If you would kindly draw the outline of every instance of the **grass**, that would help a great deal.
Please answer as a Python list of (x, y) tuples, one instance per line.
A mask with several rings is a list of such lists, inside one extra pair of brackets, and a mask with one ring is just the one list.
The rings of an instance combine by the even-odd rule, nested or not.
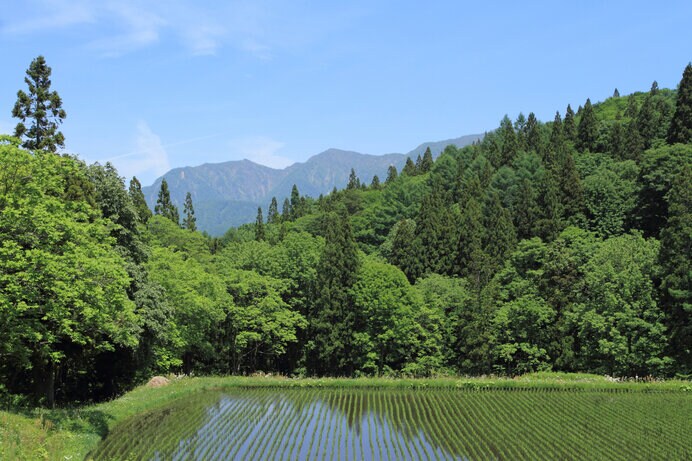
[(206, 391), (236, 388), (294, 388), (317, 389), (321, 388), (414, 390), (459, 389), (469, 391), (506, 391), (519, 390), (624, 393), (676, 393), (692, 395), (692, 381), (638, 382), (615, 382), (600, 376), (584, 374), (535, 373), (515, 378), (464, 378), (456, 377), (424, 379), (356, 378), (358, 379), (320, 378), (295, 379), (280, 377), (225, 377), (187, 378), (175, 380), (168, 386), (160, 388), (139, 387), (115, 400), (99, 404), (80, 407), (51, 410), (40, 409), (0, 411), (0, 459), (33, 460), (81, 460), (116, 426), (129, 418), (167, 405), (182, 398)]

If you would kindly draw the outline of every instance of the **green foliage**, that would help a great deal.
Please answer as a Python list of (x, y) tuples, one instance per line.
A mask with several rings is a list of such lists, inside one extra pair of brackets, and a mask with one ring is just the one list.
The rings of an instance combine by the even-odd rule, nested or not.
[[(64, 147), (64, 135), (57, 129), (67, 115), (62, 106), (62, 100), (56, 91), (50, 91), (52, 69), (47, 65), (44, 56), (38, 56), (31, 63), (26, 72), (27, 76), (24, 80), (28, 87), (29, 93), (19, 90), (17, 94), (17, 100), (12, 111), (12, 116), (21, 120), (16, 126), (14, 136), (18, 138), (25, 138), (22, 147), (31, 150), (43, 150), (55, 153), (59, 147)], [(28, 120), (32, 123), (28, 129), (25, 124)]]
[(139, 220), (142, 224), (146, 224), (151, 217), (152, 213), (147, 204), (143, 193), (141, 184), (137, 178), (133, 177), (130, 182), (128, 192), (133, 205), (137, 213)]
[(184, 216), (182, 224), (182, 227), (193, 232), (197, 230), (196, 223), (196, 219), (192, 199), (190, 192), (187, 192), (184, 204)]
[(597, 130), (597, 122), (590, 99), (587, 99), (585, 104), (579, 121), (577, 133), (577, 145), (580, 150), (588, 150), (592, 152), (596, 152)]
[(667, 135), (667, 139), (669, 144), (682, 143), (688, 143), (692, 142), (692, 63), (688, 63), (683, 73), (683, 76), (678, 86), (675, 110)]
[(167, 182), (163, 177), (155, 208), (155, 214), (163, 216), (178, 225), (180, 221), (178, 209), (172, 202), (171, 200)]
[(44, 395), (48, 404), (53, 405), (58, 368), (82, 357), (113, 349), (117, 345), (133, 348), (137, 343), (138, 324), (133, 303), (127, 298), (127, 289), (130, 283), (123, 258), (114, 248), (116, 241), (110, 234), (112, 224), (98, 216), (90, 206), (83, 202), (67, 202), (62, 200), (66, 176), (84, 174), (79, 165), (73, 159), (38, 152), (33, 156), (12, 144), (0, 144), (0, 164), (5, 166), (0, 172), (0, 283), (0, 378), (14, 386), (31, 386)]

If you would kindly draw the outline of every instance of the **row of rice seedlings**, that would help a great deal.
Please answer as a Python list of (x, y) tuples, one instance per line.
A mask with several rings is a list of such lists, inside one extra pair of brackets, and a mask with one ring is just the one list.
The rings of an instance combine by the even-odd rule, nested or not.
[[(236, 459), (239, 455), (243, 453), (250, 436), (255, 432), (260, 424), (266, 417), (264, 406), (271, 395), (256, 392), (250, 395), (254, 398), (248, 402), (247, 409), (242, 415), (240, 419), (241, 422), (240, 427), (235, 430), (233, 439), (228, 441), (225, 446), (220, 446), (219, 449), (223, 449), (221, 456), (213, 455), (217, 459)], [(233, 418), (228, 418), (229, 424), (234, 424), (239, 421), (233, 421)]]
[(452, 413), (451, 399), (454, 394), (447, 392), (439, 394), (438, 398), (432, 399), (436, 406), (436, 413), (442, 422), (443, 428), (446, 435), (449, 439), (450, 452), (461, 455), (467, 458), (477, 457), (475, 445), (469, 431), (465, 413)]
[[(335, 410), (331, 412), (331, 418), (329, 422), (329, 429), (327, 433), (327, 442), (325, 445), (323, 455), (323, 459), (328, 459), (331, 461), (335, 459), (340, 459), (340, 449), (338, 441), (341, 430), (341, 415), (339, 411)], [(342, 389), (334, 389), (334, 398), (335, 406), (336, 408), (336, 403), (340, 401), (342, 397)]]
[(313, 412), (312, 416), (306, 429), (306, 437), (302, 441), (302, 447), (299, 455), (299, 459), (305, 460), (309, 459), (316, 439), (316, 435), (323, 417), (328, 409), (327, 404), (319, 399), (315, 399), (316, 405), (316, 412)]
[(320, 408), (318, 414), (313, 419), (313, 428), (307, 446), (307, 453), (305, 459), (310, 459), (310, 456), (313, 452), (318, 450), (320, 441), (321, 433), (324, 427), (324, 419), (330, 412), (328, 400), (314, 395), (313, 396), (320, 404)]
[(396, 421), (402, 433), (401, 442), (407, 453), (409, 459), (421, 459), (420, 454), (415, 446), (414, 446), (407, 441), (414, 437), (414, 436), (408, 423), (405, 412), (406, 402), (399, 402), (405, 398), (401, 395), (395, 395), (392, 404), (396, 414)]
[(251, 416), (256, 409), (261, 404), (252, 394), (245, 397), (229, 396), (228, 398), (237, 402), (232, 413), (221, 413), (222, 417), (217, 425), (213, 427), (211, 432), (219, 443), (211, 444), (214, 446), (209, 449), (208, 454), (209, 458), (216, 457), (225, 456), (241, 442), (243, 433), (247, 431), (254, 424)]
[[(172, 430), (166, 427), (159, 427), (156, 431), (157, 437), (150, 441), (150, 447), (145, 453), (141, 454), (143, 459), (147, 459), (148, 456), (156, 456), (179, 457), (186, 453), (192, 453), (199, 447), (203, 447), (204, 442), (200, 440), (200, 434), (208, 433), (210, 430), (204, 430), (208, 423), (215, 424), (212, 420), (217, 419), (221, 412), (217, 406), (220, 406), (220, 402), (213, 407), (217, 407), (216, 413), (209, 409), (203, 409), (195, 411), (199, 418), (192, 417), (188, 418), (181, 414), (180, 416), (191, 431)], [(179, 409), (172, 410), (186, 413), (187, 408)], [(190, 434), (185, 438), (184, 434)], [(168, 449), (172, 452), (167, 453)]]
[[(479, 404), (485, 407), (490, 417), (489, 425), (494, 429), (489, 438), (493, 441), (498, 451), (504, 458), (511, 459), (519, 459), (526, 458), (527, 455), (518, 444), (512, 434), (513, 426), (518, 423), (519, 427), (525, 427), (531, 422), (526, 416), (529, 409), (521, 404), (525, 399), (526, 395), (512, 395), (511, 400), (515, 403), (512, 405), (507, 405), (508, 402), (505, 391), (499, 391), (496, 393), (490, 394), (484, 393), (477, 396)], [(521, 438), (524, 445), (535, 437), (531, 437)], [(510, 444), (502, 443), (510, 440), (515, 440), (515, 442)], [(538, 438), (543, 439), (546, 435), (540, 434)], [(551, 452), (547, 455), (553, 456)], [(552, 451), (552, 446), (548, 445)]]
[(282, 399), (286, 401), (286, 406), (282, 414), (277, 417), (281, 419), (281, 425), (276, 430), (273, 438), (271, 444), (265, 444), (266, 454), (264, 450), (258, 454), (259, 459), (276, 459), (282, 452), (282, 444), (285, 436), (289, 431), (290, 425), (294, 420), (298, 413), (297, 407), (294, 402), (303, 396), (299, 394), (295, 396), (295, 400), (290, 399), (286, 396), (282, 396)]
[(388, 434), (386, 438), (389, 442), (387, 446), (391, 445), (393, 453), (394, 451), (393, 459), (406, 459), (407, 457), (404, 449), (398, 441), (398, 432), (395, 426), (395, 410), (391, 393), (383, 393), (382, 400), (384, 404), (383, 413), (383, 433), (385, 428)]
[(298, 435), (294, 441), (295, 451), (295, 455), (291, 451), (291, 459), (305, 459), (300, 457), (300, 455), (304, 447), (307, 433), (312, 423), (314, 417), (314, 413), (319, 410), (319, 403), (313, 399), (312, 400), (309, 406), (305, 408), (305, 413), (300, 430), (297, 434)]
[[(424, 423), (424, 419), (421, 413), (420, 407), (418, 403), (422, 396), (418, 393), (415, 393), (410, 396), (410, 402), (407, 406), (407, 409), (410, 415), (410, 423), (413, 427), (414, 436), (411, 442), (416, 443), (420, 447), (420, 451), (425, 454), (426, 460), (437, 459), (437, 456), (431, 443), (425, 435), (426, 431), (425, 432), (426, 427)], [(427, 432), (431, 432), (429, 428)]]
[(449, 394), (449, 392), (445, 392), (440, 395), (431, 393), (425, 403), (428, 408), (430, 419), (435, 422), (437, 432), (436, 437), (440, 451), (447, 456), (468, 456), (468, 449), (466, 443), (460, 439), (458, 427), (460, 424), (456, 417), (450, 417), (447, 413), (448, 408), (443, 408), (443, 399), (445, 394)]
[(580, 421), (588, 421), (591, 415), (584, 409), (583, 395), (557, 394), (544, 398), (540, 404), (547, 410), (550, 419), (548, 428), (552, 430), (552, 440), (556, 441), (555, 446), (559, 449), (560, 456), (576, 456), (583, 459), (588, 457), (587, 450), (591, 450), (598, 441), (602, 440), (602, 435), (591, 431), (587, 438), (583, 437), (584, 428)]
[[(208, 421), (201, 427), (193, 437), (194, 443), (190, 443), (186, 447), (182, 447), (178, 452), (182, 456), (197, 454), (197, 458), (203, 459), (209, 456), (210, 451), (214, 445), (213, 440), (218, 437), (218, 433), (225, 434), (229, 414), (233, 415), (243, 408), (246, 402), (236, 399), (221, 398), (218, 403), (206, 411), (210, 416)], [(201, 454), (197, 452), (201, 450)]]
[(432, 401), (437, 400), (429, 393), (420, 394), (416, 402), (417, 406), (417, 412), (420, 416), (423, 427), (428, 428), (427, 435), (431, 444), (431, 447), (434, 451), (435, 457), (439, 459), (441, 454), (444, 458), (444, 452), (452, 453), (444, 437), (444, 432), (441, 427), (442, 420), (439, 415), (432, 415), (433, 410)]
[(386, 394), (383, 392), (378, 392), (374, 395), (376, 395), (375, 406), (379, 409), (375, 414), (378, 420), (379, 433), (377, 435), (378, 443), (385, 447), (383, 452), (382, 450), (383, 456), (386, 452), (386, 459), (389, 460), (393, 459), (389, 443), (387, 443), (388, 437), (385, 431), (386, 428), (385, 423), (385, 412), (386, 410), (383, 396)]
[(324, 397), (327, 408), (327, 411), (321, 427), (318, 441), (315, 451), (315, 459), (327, 459), (327, 451), (329, 443), (329, 432), (331, 428), (332, 421), (337, 412), (336, 407), (336, 396), (333, 390), (330, 390), (328, 394)]
[(277, 446), (273, 448), (273, 452), (283, 459), (290, 459), (290, 453), (295, 443), (297, 437), (297, 433), (300, 428), (300, 422), (305, 418), (305, 409), (311, 400), (311, 396), (305, 392), (298, 392), (292, 401), (293, 403), (290, 414), (286, 419), (284, 427), (281, 430), (281, 437), (277, 437)]
[[(368, 406), (370, 409), (368, 413), (369, 441), (370, 443), (371, 451), (375, 456), (375, 444), (377, 447), (377, 458), (382, 459), (384, 455), (382, 446), (378, 431), (377, 416), (379, 408), (377, 406), (376, 396), (380, 394), (380, 392), (369, 392), (367, 396), (368, 400)], [(375, 443), (372, 442), (374, 437)]]
[(492, 451), (486, 442), (486, 435), (479, 431), (478, 422), (482, 421), (481, 415), (477, 413), (476, 405), (474, 403), (476, 395), (472, 394), (466, 394), (463, 403), (465, 404), (463, 412), (461, 406), (462, 402), (454, 398), (449, 399), (451, 411), (458, 414), (465, 414), (462, 425), (467, 431), (467, 435), (466, 440), (470, 443), (474, 450), (474, 455), (471, 459), (488, 459), (489, 455)]
[(290, 444), (287, 451), (288, 459), (295, 459), (294, 454), (293, 456), (295, 450), (300, 450), (300, 444), (298, 443), (302, 436), (304, 429), (305, 424), (309, 421), (311, 412), (311, 408), (314, 404), (314, 400), (310, 399), (306, 405), (300, 409), (300, 414), (298, 422), (295, 426), (292, 434), (290, 438)]
[(267, 419), (265, 419), (266, 424), (261, 425), (252, 440), (245, 453), (250, 455), (248, 459), (268, 459), (262, 456), (262, 454), (268, 446), (271, 440), (279, 435), (277, 431), (283, 420), (282, 414), (289, 404), (288, 399), (280, 397), (274, 400), (266, 410)]

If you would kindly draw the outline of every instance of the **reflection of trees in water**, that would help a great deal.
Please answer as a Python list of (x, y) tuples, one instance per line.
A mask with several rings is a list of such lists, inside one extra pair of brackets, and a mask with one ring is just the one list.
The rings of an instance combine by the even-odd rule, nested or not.
[(93, 454), (95, 460), (136, 458), (141, 459), (329, 459), (598, 459), (608, 458), (639, 459), (641, 453), (657, 453), (657, 459), (684, 459), (689, 452), (687, 411), (680, 411), (681, 400), (668, 398), (665, 394), (630, 393), (522, 391), (412, 390), (331, 389), (236, 389), (225, 392), (200, 393), (121, 423), (101, 444)]

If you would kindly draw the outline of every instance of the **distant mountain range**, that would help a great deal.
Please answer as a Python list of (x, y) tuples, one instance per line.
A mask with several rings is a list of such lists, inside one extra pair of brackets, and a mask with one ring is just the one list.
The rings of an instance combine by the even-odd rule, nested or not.
[(173, 202), (178, 206), (181, 213), (186, 192), (191, 192), (198, 228), (216, 236), (222, 235), (230, 227), (252, 222), (256, 219), (257, 207), (261, 207), (266, 212), (272, 197), (277, 197), (280, 212), (284, 198), (289, 197), (294, 183), (302, 195), (315, 197), (332, 191), (334, 187), (345, 188), (352, 167), (360, 179), (369, 184), (375, 174), (384, 182), (389, 165), (394, 165), (400, 172), (408, 157), (415, 159), (430, 147), (433, 157), (437, 157), (447, 145), (453, 144), (462, 147), (482, 138), (483, 135), (468, 135), (463, 137), (422, 144), (406, 154), (371, 155), (336, 149), (329, 149), (310, 158), (305, 163), (296, 163), (284, 169), (273, 169), (247, 160), (235, 161), (172, 169), (149, 186), (142, 188), (149, 207), (154, 208), (163, 177), (167, 181)]

